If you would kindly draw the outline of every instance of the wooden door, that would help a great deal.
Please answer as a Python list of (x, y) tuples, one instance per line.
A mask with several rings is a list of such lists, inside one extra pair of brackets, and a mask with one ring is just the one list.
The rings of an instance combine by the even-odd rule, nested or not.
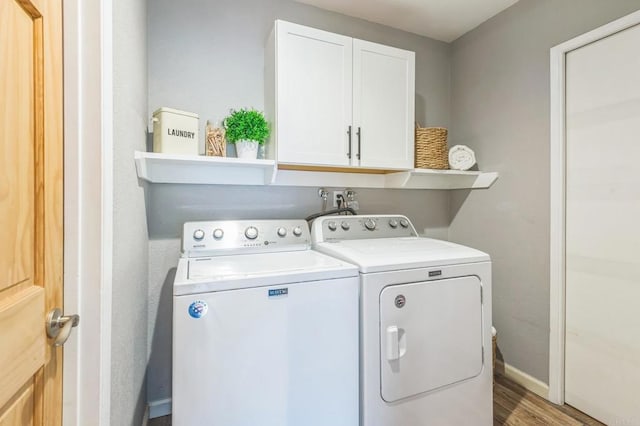
[(62, 169), (62, 31), (61, 0), (0, 0), (0, 425), (61, 425), (61, 382), (62, 350), (53, 347), (45, 332), (45, 315), (51, 308), (62, 305), (63, 206), (62, 191), (63, 174)]
[(276, 21), (276, 54), (277, 86), (276, 95), (277, 113), (276, 122), (277, 152), (278, 162), (285, 163), (337, 166), (346, 166), (350, 164), (348, 130), (352, 123), (352, 38), (282, 21)]
[(395, 169), (414, 168), (414, 140), (415, 126), (414, 122), (415, 100), (415, 53), (361, 40), (353, 40), (353, 108), (354, 124), (356, 165), (364, 167)]
[(608, 424), (640, 425), (640, 315), (640, 176), (638, 169), (640, 150), (640, 24), (570, 52), (566, 56), (566, 314), (565, 402)]

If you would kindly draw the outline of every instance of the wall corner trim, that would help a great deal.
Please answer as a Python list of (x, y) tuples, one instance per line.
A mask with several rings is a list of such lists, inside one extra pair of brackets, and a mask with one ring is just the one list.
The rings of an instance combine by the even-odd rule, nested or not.
[(141, 424), (143, 426), (148, 426), (150, 412), (150, 408), (147, 404), (147, 406), (145, 409), (145, 410)]

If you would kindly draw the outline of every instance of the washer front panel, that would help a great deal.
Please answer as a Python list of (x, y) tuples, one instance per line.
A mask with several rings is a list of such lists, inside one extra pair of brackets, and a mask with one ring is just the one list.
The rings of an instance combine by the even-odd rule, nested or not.
[(302, 283), (288, 283), (275, 286), (239, 289), (173, 297), (173, 422), (178, 425), (265, 426), (353, 426), (359, 424), (358, 394), (358, 277)]

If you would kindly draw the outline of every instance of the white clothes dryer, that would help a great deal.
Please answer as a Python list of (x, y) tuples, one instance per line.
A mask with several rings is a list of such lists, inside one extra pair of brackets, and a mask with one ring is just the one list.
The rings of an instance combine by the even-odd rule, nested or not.
[(449, 242), (419, 237), (410, 221), (404, 216), (390, 215), (325, 217), (316, 219), (312, 227), (313, 249), (359, 266), (360, 271), (361, 353), (361, 424), (365, 426), (489, 426), (493, 424), (492, 396), (491, 317), (491, 263), (488, 255), (477, 250)]
[(356, 267), (310, 249), (310, 236), (307, 224), (304, 220), (258, 220), (254, 221), (218, 221), (185, 223), (183, 233), (183, 255), (179, 262), (173, 288), (173, 381), (172, 412), (174, 425), (269, 426), (356, 426), (359, 422), (358, 393), (358, 272)]

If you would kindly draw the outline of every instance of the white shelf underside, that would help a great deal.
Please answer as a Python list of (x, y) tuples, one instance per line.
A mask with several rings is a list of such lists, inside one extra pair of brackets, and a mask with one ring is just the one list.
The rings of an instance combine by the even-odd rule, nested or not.
[(459, 189), (478, 189), (489, 188), (499, 176), (495, 172), (416, 169), (386, 174), (376, 174), (306, 171), (278, 170), (275, 160), (243, 160), (235, 158), (172, 155), (142, 152), (135, 152), (135, 160), (138, 177), (152, 183), (245, 185), (312, 186), (371, 188), (428, 189), (444, 190)]

